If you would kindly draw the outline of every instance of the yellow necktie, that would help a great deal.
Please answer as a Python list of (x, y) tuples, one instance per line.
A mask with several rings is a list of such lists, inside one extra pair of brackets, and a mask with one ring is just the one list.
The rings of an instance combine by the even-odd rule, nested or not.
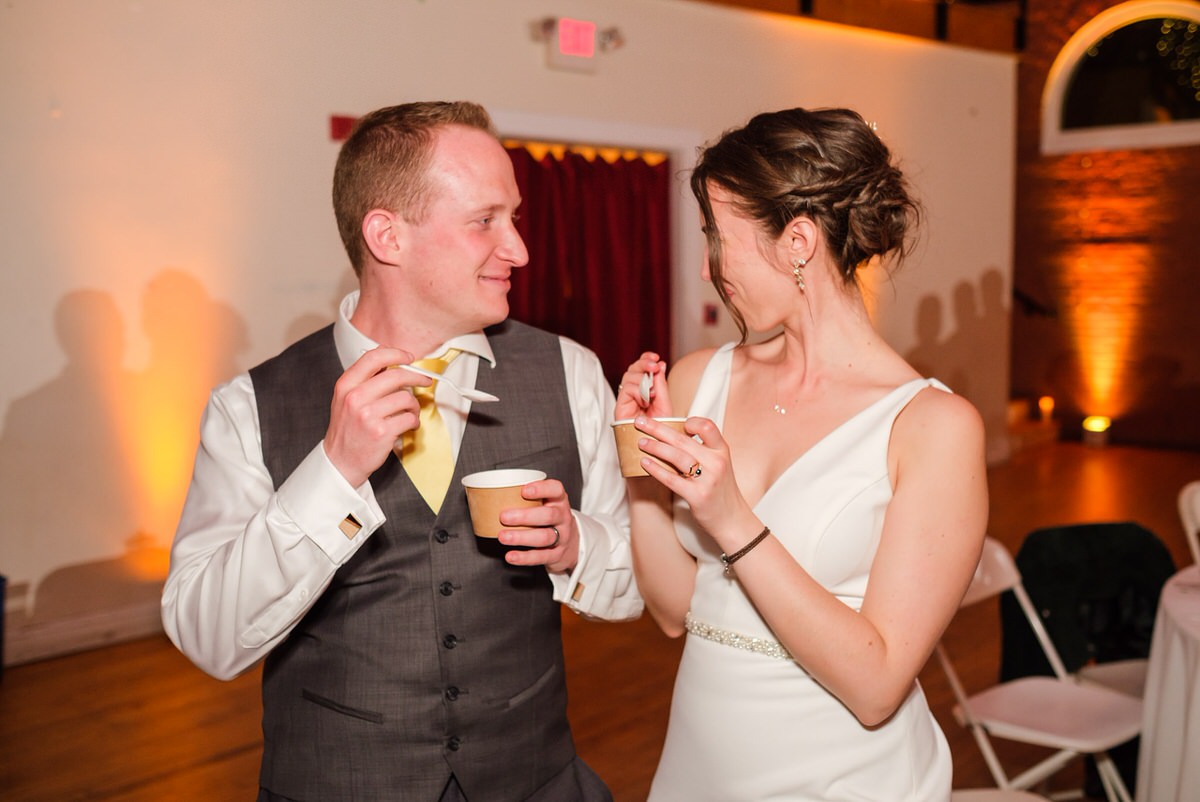
[[(401, 461), (409, 477), (429, 506), (435, 513), (439, 511), (454, 471), (454, 463), (449, 435), (434, 399), (437, 383), (435, 380), (429, 387), (413, 386), (412, 391), (419, 403), (419, 427), (404, 434), (402, 438)], [(442, 375), (450, 362), (462, 352), (451, 348), (442, 357), (414, 361), (414, 365)]]

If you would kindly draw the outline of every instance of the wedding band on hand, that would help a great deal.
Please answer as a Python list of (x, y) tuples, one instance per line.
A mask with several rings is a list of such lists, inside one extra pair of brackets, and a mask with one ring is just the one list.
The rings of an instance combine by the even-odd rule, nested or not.
[(542, 548), (551, 549), (556, 548), (560, 541), (560, 533), (558, 529), (554, 526), (550, 526), (554, 533), (554, 539), (552, 543), (547, 546)]
[(701, 476), (702, 470), (700, 463), (696, 462), (691, 465), (691, 466), (687, 471), (685, 475), (689, 479)]

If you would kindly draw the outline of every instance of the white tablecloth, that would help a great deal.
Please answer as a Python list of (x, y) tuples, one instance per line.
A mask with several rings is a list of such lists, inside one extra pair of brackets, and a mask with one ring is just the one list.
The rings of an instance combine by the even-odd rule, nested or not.
[(1200, 566), (1192, 565), (1180, 571), (1166, 583), (1160, 600), (1150, 654), (1144, 702), (1144, 722), (1140, 745), (1136, 797), (1137, 802), (1197, 802), (1200, 798)]

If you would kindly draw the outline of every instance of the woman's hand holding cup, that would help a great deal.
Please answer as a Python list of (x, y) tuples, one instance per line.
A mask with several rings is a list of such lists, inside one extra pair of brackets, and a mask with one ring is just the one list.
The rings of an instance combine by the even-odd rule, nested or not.
[(640, 462), (647, 454), (639, 448), (639, 442), (647, 436), (635, 427), (633, 422), (634, 418), (653, 418), (682, 432), (683, 418), (671, 418), (672, 407), (666, 381), (666, 365), (655, 352), (644, 352), (626, 371), (618, 387), (613, 425), (622, 472), (625, 477), (647, 476)]

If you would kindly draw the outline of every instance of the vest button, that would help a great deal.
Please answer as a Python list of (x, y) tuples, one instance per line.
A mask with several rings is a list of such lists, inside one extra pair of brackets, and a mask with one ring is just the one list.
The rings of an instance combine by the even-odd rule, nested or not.
[(453, 584), (448, 581), (440, 583), (439, 592), (444, 596), (449, 596), (453, 594), (454, 590)]
[(448, 740), (446, 745), (449, 750), (454, 751), (459, 751), (461, 744), (461, 739), (457, 736), (451, 736)]
[(443, 637), (443, 644), (445, 648), (452, 649), (456, 647), (458, 643), (457, 637), (453, 634), (448, 634)]
[(449, 534), (445, 529), (439, 529), (434, 532), (434, 537), (437, 542), (443, 544), (447, 542), (449, 538)]
[(450, 701), (455, 701), (459, 698), (460, 690), (457, 686), (450, 686), (445, 689), (444, 695), (446, 699)]

